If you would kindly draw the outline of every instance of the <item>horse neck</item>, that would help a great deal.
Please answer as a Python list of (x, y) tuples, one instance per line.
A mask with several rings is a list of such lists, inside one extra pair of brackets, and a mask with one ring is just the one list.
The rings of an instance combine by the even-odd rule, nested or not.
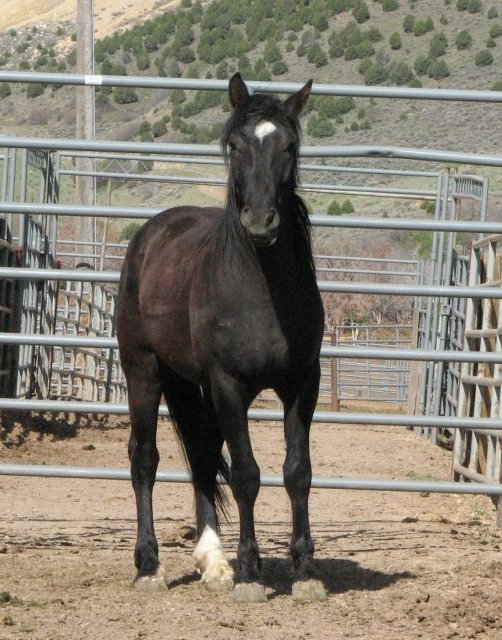
[[(275, 245), (269, 248), (257, 250), (260, 265), (272, 291), (277, 290), (287, 291), (291, 294), (305, 283), (315, 281), (315, 272), (313, 268), (313, 261), (310, 241), (303, 228), (299, 213), (290, 210), (281, 213), (283, 220), (278, 239)], [(294, 206), (292, 201), (289, 206)]]

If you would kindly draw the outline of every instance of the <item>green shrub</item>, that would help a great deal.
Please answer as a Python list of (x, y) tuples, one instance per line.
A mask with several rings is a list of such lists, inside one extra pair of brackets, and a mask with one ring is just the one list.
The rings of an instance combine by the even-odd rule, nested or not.
[(482, 0), (468, 0), (467, 7), (467, 11), (472, 14), (481, 12), (483, 7)]
[(138, 230), (141, 228), (142, 224), (135, 222), (130, 222), (123, 227), (120, 232), (120, 241), (127, 241), (131, 240)]
[(333, 136), (335, 132), (335, 128), (329, 119), (320, 117), (314, 115), (309, 119), (307, 127), (307, 131), (310, 136), (318, 138)]
[(434, 25), (432, 20), (433, 19), (429, 17), (424, 20), (417, 20), (414, 25), (413, 31), (414, 35), (418, 37), (427, 33), (430, 31), (434, 30)]
[(485, 46), (488, 48), (492, 48), (496, 47), (496, 42), (493, 38), (489, 37), (486, 41)]
[(130, 104), (138, 101), (138, 96), (134, 88), (130, 87), (124, 87), (120, 86), (113, 89), (113, 96), (115, 101), (119, 104)]
[(264, 49), (263, 56), (265, 61), (271, 64), (282, 59), (282, 55), (280, 50), (275, 40), (269, 39), (266, 44)]
[(143, 71), (149, 68), (150, 66), (150, 59), (148, 53), (144, 53), (139, 55), (136, 58), (136, 63), (138, 70)]
[(328, 44), (329, 48), (328, 50), (330, 58), (336, 59), (344, 56), (345, 46), (343, 41), (341, 37), (338, 36), (329, 40), (331, 40)]
[(352, 10), (352, 14), (355, 20), (360, 24), (365, 22), (370, 19), (370, 13), (367, 4), (362, 0), (357, 0), (354, 5)]
[(382, 3), (382, 8), (384, 12), (389, 12), (397, 10), (399, 8), (399, 4), (398, 0), (382, 0), (381, 5)]
[(400, 32), (394, 32), (390, 35), (389, 39), (389, 43), (392, 50), (397, 50), (401, 49), (402, 45), (401, 37), (399, 33)]
[(151, 132), (154, 138), (157, 138), (163, 135), (167, 132), (167, 128), (164, 119), (157, 120), (159, 121), (154, 122), (151, 128)]
[(455, 44), (458, 50), (464, 50), (470, 48), (472, 45), (473, 40), (470, 32), (466, 30), (461, 30), (457, 35), (455, 39)]
[(286, 74), (289, 70), (288, 66), (284, 60), (277, 60), (272, 66), (272, 74), (275, 75), (282, 75)]
[(466, 11), (467, 9), (468, 4), (469, 0), (457, 0), (456, 6), (459, 11)]
[(139, 135), (141, 136), (146, 133), (151, 131), (151, 125), (148, 120), (144, 120), (140, 123), (139, 130)]
[(26, 88), (26, 94), (27, 98), (34, 98), (39, 96), (43, 94), (45, 90), (45, 85), (43, 84), (34, 83), (32, 84), (28, 84)]
[(353, 206), (352, 202), (348, 199), (346, 199), (341, 205), (341, 213), (346, 214), (351, 214), (355, 212), (354, 206)]
[(170, 100), (173, 105), (179, 105), (185, 102), (186, 100), (186, 94), (184, 90), (182, 89), (172, 89), (169, 96)]
[(407, 63), (403, 62), (399, 62), (391, 67), (390, 75), (392, 82), (398, 85), (403, 85), (408, 84), (412, 80), (413, 76), (413, 71)]
[(415, 16), (411, 14), (407, 14), (403, 20), (403, 28), (404, 32), (408, 33), (412, 33), (414, 29), (415, 21)]
[(10, 96), (11, 94), (11, 89), (9, 83), (4, 82), (0, 82), (0, 99), (6, 98)]
[(487, 18), (489, 19), (493, 19), (498, 17), (498, 12), (497, 8), (493, 6), (493, 7), (490, 8), (487, 13)]
[(427, 69), (427, 73), (428, 77), (438, 80), (450, 76), (450, 71), (447, 64), (444, 60), (440, 59), (432, 59)]
[(375, 27), (370, 27), (363, 35), (371, 42), (378, 42), (382, 40), (383, 40), (383, 36), (379, 29)]
[(328, 215), (333, 215), (338, 216), (342, 214), (342, 208), (340, 204), (337, 200), (333, 200), (328, 207), (327, 211)]
[(492, 38), (499, 38), (502, 34), (502, 25), (501, 23), (497, 23), (492, 25), (489, 31), (489, 36)]
[(420, 206), (420, 208), (429, 214), (433, 214), (435, 211), (435, 205), (436, 207), (435, 201), (423, 201)]
[(307, 58), (309, 63), (314, 64), (318, 68), (322, 67), (327, 65), (328, 61), (327, 57), (320, 45), (316, 44), (308, 49)]
[(414, 65), (414, 69), (416, 74), (420, 76), (421, 75), (426, 75), (429, 66), (432, 60), (427, 56), (421, 55), (416, 58)]
[(441, 57), (446, 53), (447, 49), (447, 41), (446, 37), (444, 33), (440, 33), (433, 36), (429, 48), (429, 55), (433, 57)]
[(487, 48), (478, 52), (475, 56), (475, 62), (476, 66), (487, 66), (493, 63), (493, 56)]
[(389, 77), (389, 69), (387, 65), (383, 65), (376, 62), (369, 61), (369, 64), (367, 64), (364, 73), (362, 74), (364, 79), (365, 84), (370, 85), (376, 85), (384, 83)]

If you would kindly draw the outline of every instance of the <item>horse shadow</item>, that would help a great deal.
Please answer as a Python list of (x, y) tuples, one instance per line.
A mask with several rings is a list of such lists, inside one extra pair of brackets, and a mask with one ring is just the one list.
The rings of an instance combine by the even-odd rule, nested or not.
[[(413, 578), (413, 574), (407, 571), (402, 572), (386, 573), (377, 570), (365, 568), (355, 561), (347, 559), (338, 559), (327, 558), (315, 560), (316, 567), (328, 593), (333, 594), (340, 594), (350, 591), (376, 591), (387, 588), (393, 584), (402, 580)], [(292, 582), (292, 570), (291, 561), (285, 558), (269, 558), (263, 560), (263, 574), (265, 585), (273, 590), (270, 598), (291, 594)]]
[[(356, 561), (345, 559), (318, 559), (315, 563), (328, 594), (341, 594), (351, 591), (378, 591), (386, 588), (400, 581), (415, 578), (414, 574), (408, 571), (387, 573), (363, 567)], [(291, 595), (292, 583), (292, 570), (291, 561), (285, 558), (262, 558), (262, 574), (265, 587), (273, 591), (269, 595), (270, 599), (286, 595)], [(175, 579), (168, 584), (171, 588), (200, 581), (200, 576), (195, 572)], [(236, 567), (235, 560), (230, 561), (235, 571)]]

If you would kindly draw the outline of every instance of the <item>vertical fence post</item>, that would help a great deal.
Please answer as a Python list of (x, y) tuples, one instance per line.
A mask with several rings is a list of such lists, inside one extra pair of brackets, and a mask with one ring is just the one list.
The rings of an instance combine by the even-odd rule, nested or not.
[[(338, 362), (338, 358), (334, 357), (330, 357), (331, 369), (331, 411), (340, 411), (340, 403), (338, 391), (338, 373), (337, 368)], [(336, 328), (331, 334), (331, 346), (337, 346), (337, 341)]]

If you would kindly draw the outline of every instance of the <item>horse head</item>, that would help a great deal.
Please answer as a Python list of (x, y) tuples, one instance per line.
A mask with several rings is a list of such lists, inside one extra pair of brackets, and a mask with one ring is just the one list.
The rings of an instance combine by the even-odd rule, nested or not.
[(308, 81), (300, 90), (283, 101), (271, 95), (259, 94), (250, 95), (240, 73), (236, 73), (229, 81), (229, 95), (233, 113), (223, 132), (222, 139), (223, 150), (229, 167), (229, 204), (238, 214), (241, 223), (256, 246), (265, 247), (273, 245), (278, 237), (281, 224), (281, 213), (289, 196), (293, 194), (297, 185), (297, 169), (300, 138), (299, 117), (309, 96), (313, 80)]

